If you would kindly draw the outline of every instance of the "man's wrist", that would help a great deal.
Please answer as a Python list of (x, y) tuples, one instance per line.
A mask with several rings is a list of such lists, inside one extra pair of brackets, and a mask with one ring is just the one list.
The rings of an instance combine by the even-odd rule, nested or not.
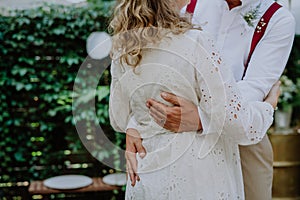
[(200, 108), (201, 107), (197, 106), (199, 120), (198, 121), (198, 127), (197, 132), (201, 132), (203, 129), (201, 120), (200, 115)]
[(199, 119), (198, 123), (198, 127), (197, 131), (202, 131), (202, 124), (200, 118)]

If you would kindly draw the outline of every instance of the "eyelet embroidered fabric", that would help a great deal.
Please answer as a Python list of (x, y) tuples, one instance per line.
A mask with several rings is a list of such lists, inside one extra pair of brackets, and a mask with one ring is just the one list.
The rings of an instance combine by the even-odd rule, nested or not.
[[(143, 50), (143, 58), (140, 65), (133, 71), (131, 67), (121, 64), (116, 60), (112, 62), (111, 71), (112, 79), (109, 109), (111, 124), (117, 131), (124, 132), (129, 119), (133, 116), (138, 123), (136, 128), (140, 133), (143, 140), (143, 144), (147, 151), (146, 158), (140, 159), (137, 155), (138, 165), (138, 171), (141, 179), (133, 188), (128, 180), (126, 191), (126, 199), (166, 200), (193, 199), (209, 200), (214, 199), (239, 199), (244, 199), (244, 194), (238, 144), (247, 145), (259, 142), (273, 121), (273, 110), (270, 104), (259, 102), (244, 102), (240, 94), (230, 70), (214, 47), (213, 41), (203, 32), (196, 30), (192, 30), (179, 36), (171, 34), (156, 45), (149, 46)], [(156, 124), (151, 117), (145, 103), (148, 98), (153, 98), (167, 104), (160, 96), (161, 91), (167, 91), (186, 98), (199, 106), (201, 121), (204, 129), (201, 133), (189, 132), (176, 134), (169, 131)]]

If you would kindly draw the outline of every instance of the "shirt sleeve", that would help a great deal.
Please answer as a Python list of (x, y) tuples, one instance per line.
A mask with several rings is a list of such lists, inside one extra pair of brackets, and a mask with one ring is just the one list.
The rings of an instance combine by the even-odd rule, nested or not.
[(212, 40), (208, 38), (201, 41), (200, 43), (204, 44), (204, 49), (202, 45), (198, 52), (201, 52), (196, 56), (199, 58), (195, 66), (196, 72), (196, 78), (199, 88), (196, 89), (199, 95), (199, 113), (203, 128), (203, 134), (223, 134), (234, 142), (243, 145), (255, 144), (261, 141), (273, 121), (273, 108), (269, 103), (256, 101), (249, 102), (242, 95), (233, 76), (231, 69), (223, 63), (222, 59), (219, 54), (214, 48), (214, 45)]
[[(283, 8), (281, 8), (273, 16), (263, 37), (256, 47), (254, 52), (249, 63), (244, 79), (237, 84), (243, 97), (246, 99), (254, 101), (256, 100), (261, 101), (266, 97), (274, 83), (279, 79), (286, 65), (292, 46), (293, 41), (295, 34), (295, 21), (294, 17)], [(271, 24), (272, 20), (276, 20), (277, 21)]]

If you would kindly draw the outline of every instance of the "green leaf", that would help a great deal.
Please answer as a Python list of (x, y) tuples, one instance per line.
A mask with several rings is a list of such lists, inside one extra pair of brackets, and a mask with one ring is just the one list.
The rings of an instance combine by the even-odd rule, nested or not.
[(53, 33), (57, 35), (60, 35), (65, 34), (66, 30), (66, 27), (62, 26), (59, 27), (54, 29), (53, 28)]
[(24, 84), (22, 83), (17, 83), (16, 86), (16, 90), (19, 91), (23, 89), (24, 88)]
[(33, 87), (33, 85), (31, 84), (26, 84), (25, 86), (25, 90), (28, 91), (32, 89)]
[(23, 76), (27, 73), (27, 69), (25, 68), (21, 69), (20, 68), (19, 73), (22, 77)]
[(16, 160), (16, 161), (21, 162), (25, 162), (26, 160), (24, 157), (22, 152), (16, 152), (14, 155), (14, 156)]
[(96, 94), (97, 94), (98, 98), (99, 103), (102, 99), (103, 99), (109, 95), (110, 91), (110, 90), (109, 86), (98, 86)]

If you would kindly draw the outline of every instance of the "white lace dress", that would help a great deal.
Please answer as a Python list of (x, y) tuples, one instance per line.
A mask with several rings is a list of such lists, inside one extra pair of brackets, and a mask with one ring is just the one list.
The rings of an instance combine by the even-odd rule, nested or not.
[[(156, 45), (149, 46), (143, 50), (143, 57), (141, 62), (134, 72), (130, 66), (122, 65), (116, 60), (112, 62), (111, 70), (112, 78), (110, 101), (110, 116), (111, 124), (116, 131), (124, 132), (130, 118), (134, 117), (138, 123), (137, 128), (143, 139), (143, 144), (147, 151), (147, 156), (143, 160), (138, 157), (138, 171), (141, 179), (133, 188), (128, 181), (126, 192), (126, 199), (165, 200), (177, 200), (182, 199), (187, 200), (244, 199), (243, 183), (238, 144), (247, 145), (259, 142), (273, 121), (273, 109), (270, 104), (261, 102), (244, 102), (240, 95), (230, 69), (224, 63), (218, 53), (214, 48), (214, 43), (202, 32), (195, 29), (181, 35), (175, 35), (171, 34)], [(153, 98), (166, 103), (160, 96), (161, 91), (168, 91), (189, 99), (200, 108), (200, 113), (203, 129), (202, 133), (190, 132), (176, 134), (158, 126), (151, 117), (145, 103), (148, 98)]]

